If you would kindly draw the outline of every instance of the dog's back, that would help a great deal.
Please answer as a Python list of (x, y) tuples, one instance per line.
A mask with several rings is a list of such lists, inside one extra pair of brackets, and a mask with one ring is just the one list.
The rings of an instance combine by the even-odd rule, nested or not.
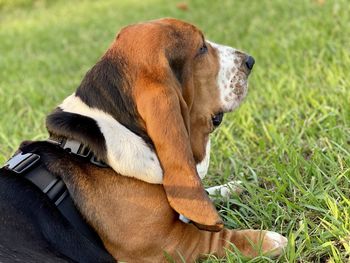
[[(45, 234), (55, 238), (55, 233), (62, 224), (58, 218), (52, 216), (54, 212), (50, 205), (43, 203), (44, 199), (34, 186), (30, 185), (30, 182), (25, 180), (5, 169), (1, 169), (0, 176), (0, 212), (1, 216), (0, 239), (0, 262), (71, 262), (48, 249), (50, 244), (44, 237)], [(45, 224), (49, 226), (49, 222), (58, 223), (58, 228), (53, 228), (49, 230), (53, 233), (45, 233)], [(46, 221), (51, 216), (52, 221)]]
[(1, 168), (0, 173), (0, 263), (24, 262), (33, 263), (43, 262), (47, 263), (54, 262), (114, 262), (113, 258), (106, 252), (92, 244), (89, 240), (71, 226), (45, 194), (44, 194), (35, 186), (21, 175), (15, 173), (4, 168)]

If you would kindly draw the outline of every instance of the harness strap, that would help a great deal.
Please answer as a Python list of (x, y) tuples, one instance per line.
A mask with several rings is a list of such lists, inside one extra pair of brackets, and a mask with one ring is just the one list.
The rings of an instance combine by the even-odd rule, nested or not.
[[(48, 171), (42, 162), (40, 162), (40, 156), (33, 153), (26, 153), (18, 152), (8, 160), (4, 167), (6, 169), (21, 175), (39, 188), (42, 192), (48, 196), (65, 218), (69, 221), (72, 226), (87, 238), (94, 244), (99, 247), (105, 249), (101, 240), (94, 230), (89, 226), (75, 206), (63, 181), (61, 178), (57, 177)], [(60, 142), (52, 140), (47, 140), (50, 142), (60, 146), (71, 153), (86, 158), (93, 160), (95, 165), (102, 167), (108, 167), (105, 163), (98, 161), (87, 147), (77, 141), (71, 140), (64, 140)]]

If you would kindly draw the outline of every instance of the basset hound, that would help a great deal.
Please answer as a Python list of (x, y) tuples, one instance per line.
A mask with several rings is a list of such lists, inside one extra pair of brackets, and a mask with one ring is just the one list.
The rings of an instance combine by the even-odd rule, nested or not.
[[(74, 157), (64, 151), (45, 142), (32, 143), (22, 149), (40, 154), (46, 166), (52, 173), (62, 178), (79, 211), (100, 237), (106, 249), (115, 259), (127, 262), (165, 262), (168, 255), (176, 261), (190, 262), (212, 253), (220, 257), (224, 256), (226, 248), (233, 244), (244, 256), (253, 257), (261, 253), (275, 256), (281, 254), (287, 242), (286, 238), (274, 232), (255, 230), (231, 230), (224, 228), (223, 222), (203, 187), (201, 180), (208, 170), (210, 151), (210, 135), (221, 122), (224, 113), (233, 111), (247, 95), (247, 78), (254, 65), (254, 59), (241, 51), (206, 40), (202, 32), (191, 24), (175, 19), (161, 19), (128, 26), (122, 29), (104, 55), (86, 74), (77, 90), (63, 101), (47, 118), (47, 128), (52, 138), (77, 140), (90, 148), (96, 158), (108, 164), (109, 168), (102, 168)], [(235, 185), (210, 188), (209, 192), (219, 191), (223, 193)], [(185, 223), (179, 219), (179, 214), (193, 222)]]

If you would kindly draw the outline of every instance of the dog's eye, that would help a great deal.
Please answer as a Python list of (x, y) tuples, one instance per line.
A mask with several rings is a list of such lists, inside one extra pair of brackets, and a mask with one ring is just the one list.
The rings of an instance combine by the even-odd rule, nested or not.
[(208, 49), (205, 43), (200, 47), (200, 49), (198, 51), (199, 56), (200, 55), (204, 54), (208, 52)]
[(212, 122), (214, 127), (218, 127), (221, 123), (223, 119), (223, 112), (222, 112), (215, 114), (212, 118)]

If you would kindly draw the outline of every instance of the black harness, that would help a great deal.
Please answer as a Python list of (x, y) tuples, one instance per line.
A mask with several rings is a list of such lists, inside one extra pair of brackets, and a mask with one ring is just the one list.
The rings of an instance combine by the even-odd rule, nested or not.
[[(4, 168), (18, 174), (20, 174), (35, 185), (40, 188), (41, 191), (48, 196), (65, 218), (69, 221), (72, 226), (96, 245), (104, 249), (104, 247), (101, 240), (91, 227), (89, 226), (75, 206), (64, 183), (61, 178), (55, 176), (48, 171), (40, 160), (40, 156), (33, 153), (27, 153), (17, 152), (14, 156), (9, 159), (5, 165)], [(108, 167), (106, 164), (98, 160), (91, 151), (91, 150), (79, 142), (74, 140), (64, 139), (60, 141), (48, 140), (48, 142), (58, 145), (67, 151), (78, 156), (89, 159), (90, 162), (101, 167)]]

